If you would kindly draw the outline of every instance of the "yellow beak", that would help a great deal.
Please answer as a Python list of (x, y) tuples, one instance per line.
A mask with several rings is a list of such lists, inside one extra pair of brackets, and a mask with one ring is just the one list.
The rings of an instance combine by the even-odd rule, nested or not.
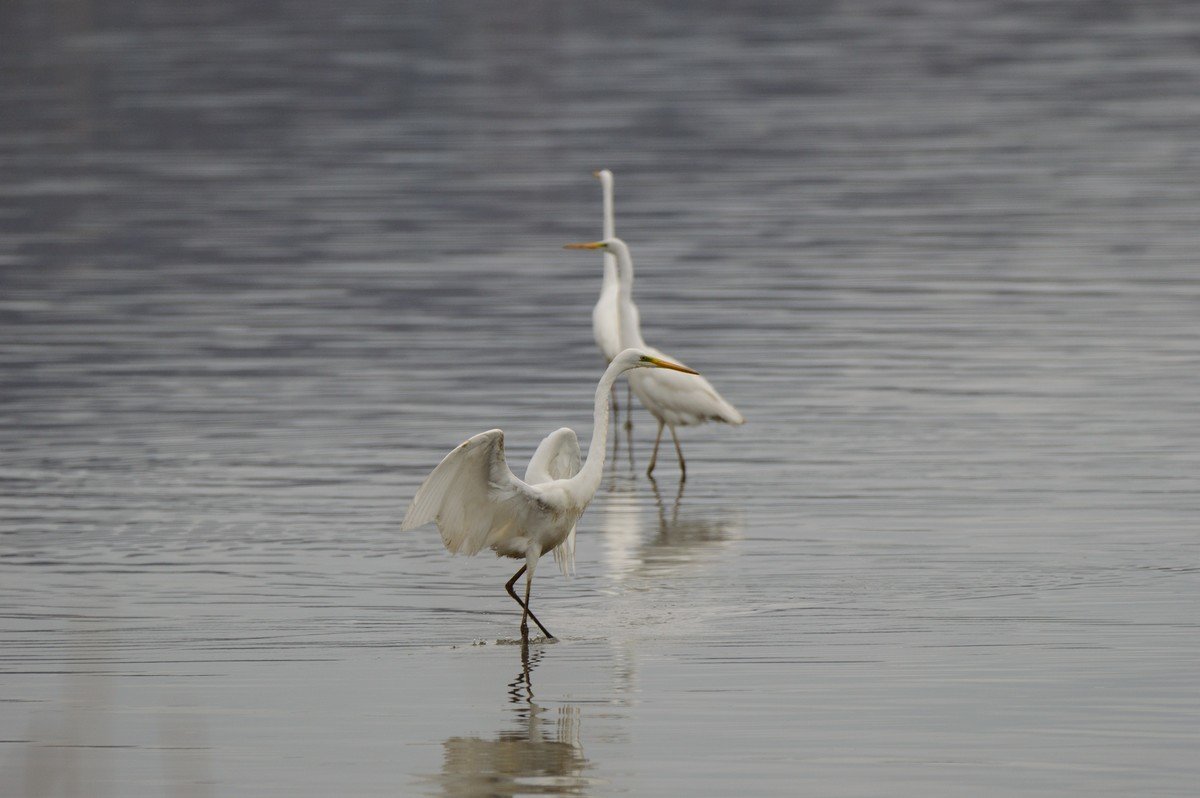
[(698, 372), (682, 365), (651, 356), (644, 358), (658, 367), (663, 368), (670, 369), (693, 375), (698, 375)]
[(579, 243), (569, 243), (563, 246), (566, 249), (574, 249), (589, 250), (602, 249), (607, 245), (602, 241), (595, 241), (597, 242)]
[(596, 170), (592, 172), (592, 176), (596, 178), (600, 178), (601, 176), (601, 170)]

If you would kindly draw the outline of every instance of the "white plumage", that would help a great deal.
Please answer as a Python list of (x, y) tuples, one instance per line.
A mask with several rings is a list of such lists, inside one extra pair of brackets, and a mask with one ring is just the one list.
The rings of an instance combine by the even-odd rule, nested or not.
[[(523, 481), (514, 475), (506, 462), (503, 431), (495, 429), (476, 435), (452, 450), (420, 485), (401, 524), (402, 532), (435, 521), (445, 546), (450, 553), (472, 555), (487, 547), (498, 555), (526, 560), (505, 588), (523, 608), (522, 635), (527, 636), (526, 616), (530, 617), (549, 638), (553, 636), (528, 608), (535, 564), (544, 552), (552, 550), (564, 571), (574, 563), (574, 527), (600, 485), (606, 449), (610, 391), (618, 376), (632, 369), (687, 369), (634, 348), (619, 353), (601, 377), (595, 393), (593, 434), (586, 461), (580, 467), (580, 452), (575, 432), (563, 427), (544, 439), (533, 456)], [(524, 603), (511, 586), (523, 572), (527, 572)]]
[[(600, 295), (592, 313), (594, 339), (607, 363), (626, 347), (621, 345), (620, 327), (618, 263), (615, 256), (607, 251), (604, 255), (604, 271)], [(615, 237), (614, 197), (614, 179), (611, 170), (604, 169), (594, 172), (593, 176), (599, 179), (602, 187), (603, 229), (604, 239)], [(631, 389), (627, 384), (626, 401), (626, 427), (631, 429)], [(637, 318), (637, 307), (631, 303), (627, 312)], [(617, 399), (614, 388), (613, 411), (619, 415)]]
[[(571, 428), (563, 427), (544, 438), (537, 448), (526, 470), (525, 479), (526, 483), (535, 484), (573, 477), (578, 473), (581, 467), (581, 452), (576, 434)], [(563, 574), (568, 576), (575, 572), (575, 544), (576, 526), (572, 526), (570, 531), (562, 543), (552, 549), (552, 553)]]
[[(618, 265), (614, 255), (606, 253), (604, 257), (604, 272), (600, 295), (592, 313), (593, 333), (595, 341), (606, 361), (610, 362), (623, 348), (620, 344), (618, 300)], [(593, 173), (601, 181), (603, 200), (603, 238), (615, 237), (615, 223), (613, 205), (613, 174), (606, 169)]]
[(407, 531), (430, 521), (436, 521), (446, 549), (453, 554), (473, 555), (486, 547), (492, 547), (501, 556), (524, 557), (534, 541), (528, 532), (556, 519), (565, 510), (547, 490), (518, 479), (507, 466), (504, 448), (504, 433), (497, 428), (472, 437), (451, 451), (433, 471), (418, 490), (402, 524), (402, 531)]
[[(682, 474), (686, 479), (686, 466), (676, 432), (676, 427), (718, 421), (734, 425), (744, 424), (745, 419), (735, 407), (721, 396), (706, 379), (698, 375), (661, 372), (630, 373), (629, 383), (643, 405), (660, 423), (647, 473), (653, 472), (664, 425), (670, 428), (679, 459)], [(607, 237), (603, 241), (567, 246), (579, 249), (601, 249), (616, 256), (618, 267), (618, 310), (621, 346), (636, 347), (664, 359), (675, 359), (645, 344), (640, 329), (640, 315), (632, 297), (634, 273), (631, 255), (625, 242), (615, 237)]]
[[(710, 421), (717, 421), (735, 425), (743, 424), (745, 420), (741, 413), (730, 403), (722, 397), (705, 377), (686, 375), (677, 372), (669, 375), (630, 375), (629, 379), (634, 392), (644, 406), (661, 422), (671, 427), (696, 425)], [(658, 357), (671, 360), (669, 355), (646, 345), (645, 350)], [(637, 379), (634, 377), (658, 377), (669, 377), (665, 379)], [(669, 379), (675, 375), (681, 379)]]

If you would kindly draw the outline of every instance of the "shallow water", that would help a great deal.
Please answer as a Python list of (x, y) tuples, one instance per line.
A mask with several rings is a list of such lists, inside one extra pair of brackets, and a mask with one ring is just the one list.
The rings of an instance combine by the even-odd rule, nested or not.
[[(1195, 258), (1200, 207), (1200, 15), (1191, 4), (961, 2), (765, 4), (619, 3), (588, 9), (549, 4), (209, 3), (58, 2), (0, 7), (0, 453), (0, 793), (31, 795), (956, 795), (1191, 795), (1200, 729), (1198, 536), (1200, 277)], [(617, 231), (632, 243), (646, 340), (702, 370), (749, 418), (746, 427), (684, 430), (690, 477), (681, 489), (671, 457), (644, 478), (654, 424), (639, 409), (580, 528), (577, 577), (566, 581), (548, 560), (537, 573), (534, 608), (562, 641), (519, 646), (506, 560), (448, 558), (433, 527), (401, 536), (398, 522), (419, 481), (465, 436), (501, 425), (518, 474), (542, 435), (565, 423), (589, 437), (591, 394), (601, 366), (589, 333), (601, 259), (558, 247), (599, 235), (599, 188), (588, 172), (604, 165), (617, 173)]]

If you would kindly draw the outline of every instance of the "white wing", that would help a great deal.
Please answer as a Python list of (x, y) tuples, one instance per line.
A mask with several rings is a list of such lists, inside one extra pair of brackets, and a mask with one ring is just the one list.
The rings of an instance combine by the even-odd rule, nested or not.
[[(531, 485), (575, 476), (581, 468), (581, 453), (577, 437), (573, 430), (563, 427), (550, 434), (539, 444), (526, 470), (525, 481)], [(563, 543), (553, 549), (554, 559), (565, 576), (574, 571), (574, 556), (575, 528), (574, 525)]]
[(576, 434), (572, 429), (564, 427), (555, 431), (542, 440), (531, 459), (526, 471), (525, 478), (526, 483), (533, 485), (554, 480), (570, 478), (576, 475), (581, 467), (581, 451)]
[(506, 465), (502, 430), (494, 429), (472, 437), (449, 453), (420, 486), (406, 513), (401, 529), (406, 531), (435, 520), (445, 545), (450, 552), (471, 555), (512, 535), (513, 531), (526, 527), (530, 515), (550, 511), (549, 507), (542, 503), (539, 491), (517, 478)]

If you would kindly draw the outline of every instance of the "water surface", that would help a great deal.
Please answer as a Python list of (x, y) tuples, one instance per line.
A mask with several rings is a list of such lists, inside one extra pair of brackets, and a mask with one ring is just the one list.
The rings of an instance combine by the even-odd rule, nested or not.
[[(1200, 16), (1190, 3), (613, 3), (586, 9), (551, 4), (207, 3), (7, 3), (0, 20), (0, 705), (0, 791), (17, 795), (914, 795), (1188, 795), (1195, 789), (1198, 742), (1200, 279), (1195, 260), (1200, 202)], [(601, 259), (559, 247), (600, 233), (598, 167), (616, 171), (618, 232), (632, 243), (646, 340), (703, 371), (749, 419), (745, 427), (684, 430), (689, 480), (681, 487), (669, 455), (651, 483), (643, 475), (654, 423), (639, 409), (580, 528), (576, 578), (539, 568), (534, 607), (562, 642), (520, 647), (507, 560), (448, 558), (432, 528), (401, 535), (398, 522), (417, 485), (444, 453), (470, 434), (501, 425), (518, 474), (543, 434), (568, 423), (587, 441), (599, 361), (589, 330)]]

